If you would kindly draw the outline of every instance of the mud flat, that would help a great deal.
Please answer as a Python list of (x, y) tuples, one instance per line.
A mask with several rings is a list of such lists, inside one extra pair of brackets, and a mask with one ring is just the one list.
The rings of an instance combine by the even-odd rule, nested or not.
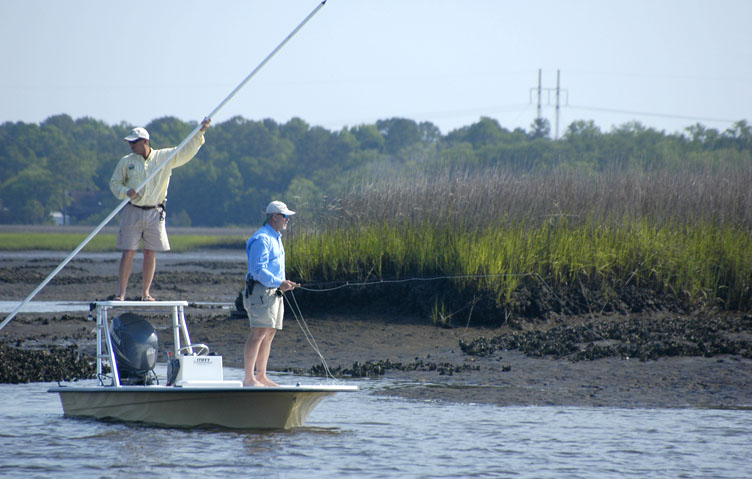
[[(304, 318), (332, 372), (342, 377), (386, 377), (394, 380), (394, 387), (380, 393), (419, 399), (492, 404), (633, 407), (752, 407), (752, 316), (744, 313), (702, 312), (684, 314), (656, 311), (635, 315), (614, 314), (551, 318), (513, 324), (514, 328), (484, 328), (471, 323), (453, 328), (436, 328), (429, 319), (374, 305), (366, 311), (341, 305), (328, 312), (299, 301)], [(0, 367), (7, 371), (21, 360), (32, 370), (27, 380), (58, 379), (36, 375), (48, 363), (77, 361), (82, 374), (86, 373), (85, 359), (94, 355), (94, 323), (83, 313), (21, 313), (0, 332)], [(240, 290), (245, 267), (242, 254), (185, 255), (172, 253), (160, 255), (152, 294), (159, 299), (231, 304)], [(118, 254), (102, 254), (77, 257), (34, 299), (91, 301), (108, 299), (116, 291)], [(242, 349), (248, 333), (248, 320), (228, 309), (193, 304), (186, 312), (193, 342), (207, 342), (229, 366), (242, 367)], [(0, 252), (0, 300), (21, 301), (55, 268), (61, 259), (40, 253), (5, 255)], [(284, 330), (276, 335), (269, 369), (316, 375), (322, 372), (318, 356), (307, 342), (294, 317), (288, 314)], [(149, 319), (158, 331), (162, 347), (170, 345), (168, 313), (158, 313)], [(139, 293), (140, 265), (136, 259), (128, 297)], [(33, 357), (19, 356), (19, 351), (32, 351)], [(40, 360), (41, 351), (54, 352)], [(16, 379), (5, 382), (24, 382), (17, 372)], [(61, 374), (61, 367), (48, 374)]]

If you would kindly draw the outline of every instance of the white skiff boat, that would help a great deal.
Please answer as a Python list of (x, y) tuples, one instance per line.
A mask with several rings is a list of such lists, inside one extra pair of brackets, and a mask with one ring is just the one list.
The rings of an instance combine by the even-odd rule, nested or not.
[[(47, 391), (59, 394), (65, 416), (140, 422), (173, 427), (216, 426), (241, 429), (288, 429), (302, 426), (311, 412), (322, 399), (338, 392), (352, 392), (358, 390), (357, 386), (333, 385), (283, 385), (279, 387), (243, 387), (242, 381), (224, 380), (221, 356), (209, 355), (209, 348), (204, 344), (192, 344), (185, 321), (184, 308), (189, 304), (184, 301), (107, 301), (96, 303), (97, 317), (97, 374), (99, 386), (64, 386), (52, 387)], [(167, 376), (162, 384), (153, 369), (157, 352), (157, 335), (145, 319), (132, 313), (127, 313), (109, 320), (108, 312), (114, 308), (137, 309), (169, 309), (172, 313), (172, 326), (174, 341), (174, 359), (169, 362)], [(109, 365), (110, 371), (105, 375), (105, 365)]]

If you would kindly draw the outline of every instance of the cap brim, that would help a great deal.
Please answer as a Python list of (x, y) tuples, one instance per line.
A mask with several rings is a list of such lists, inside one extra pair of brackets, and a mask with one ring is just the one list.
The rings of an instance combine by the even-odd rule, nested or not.
[(295, 212), (288, 209), (284, 209), (286, 210), (278, 210), (270, 211), (268, 210), (264, 213), (269, 214), (280, 214), (289, 215), (293, 215), (297, 214)]

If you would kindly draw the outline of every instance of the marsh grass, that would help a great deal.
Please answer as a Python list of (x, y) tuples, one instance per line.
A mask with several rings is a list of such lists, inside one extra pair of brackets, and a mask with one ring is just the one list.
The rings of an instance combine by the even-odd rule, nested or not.
[[(492, 294), (499, 308), (514, 307), (514, 296), (524, 278), (532, 276), (561, 292), (579, 288), (584, 280), (603, 294), (615, 294), (629, 286), (651, 290), (658, 294), (670, 294), (694, 304), (719, 304), (727, 308), (749, 309), (752, 274), (752, 200), (750, 167), (722, 173), (692, 174), (675, 172), (578, 174), (571, 172), (517, 175), (501, 170), (457, 174), (443, 173), (384, 179), (358, 185), (350, 193), (316, 211), (315, 219), (300, 218), (288, 240), (288, 263), (296, 276), (309, 281), (364, 281), (395, 278), (453, 276), (456, 290)], [(435, 316), (446, 315), (441, 304), (435, 304)]]
[[(0, 235), (0, 250), (7, 251), (32, 250), (49, 250), (53, 251), (68, 250), (72, 250), (78, 246), (88, 235), (84, 234), (68, 233), (41, 233), (31, 232), (27, 233), (13, 232), (2, 232)], [(115, 250), (116, 242), (116, 235), (110, 234), (98, 234), (84, 247), (84, 251), (106, 251)]]

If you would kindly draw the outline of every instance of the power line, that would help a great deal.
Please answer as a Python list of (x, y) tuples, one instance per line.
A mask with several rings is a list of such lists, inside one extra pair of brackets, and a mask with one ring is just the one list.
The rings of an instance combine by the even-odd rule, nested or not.
[(704, 121), (724, 122), (733, 123), (740, 120), (736, 120), (717, 118), (699, 117), (693, 116), (641, 111), (615, 109), (611, 108), (570, 105), (566, 107), (578, 110), (595, 111), (613, 113), (634, 115), (643, 116), (647, 116), (687, 120)]
[[(545, 103), (550, 106), (551, 104), (551, 95), (555, 94), (556, 124), (556, 129), (554, 139), (558, 138), (560, 106), (575, 110), (579, 110), (621, 114), (642, 117), (653, 117), (697, 121), (729, 123), (734, 123), (740, 120), (731, 119), (704, 117), (656, 112), (651, 112), (632, 110), (626, 110), (613, 108), (576, 105), (569, 104), (568, 91), (560, 88), (560, 71), (557, 69), (557, 79), (555, 88), (546, 88), (542, 87), (541, 80), (542, 75), (540, 68), (538, 71), (538, 87), (530, 87), (530, 104), (533, 100), (533, 95), (537, 93), (537, 118), (541, 119), (542, 96), (547, 95)], [(561, 106), (560, 99), (561, 92), (566, 95), (565, 103)]]

